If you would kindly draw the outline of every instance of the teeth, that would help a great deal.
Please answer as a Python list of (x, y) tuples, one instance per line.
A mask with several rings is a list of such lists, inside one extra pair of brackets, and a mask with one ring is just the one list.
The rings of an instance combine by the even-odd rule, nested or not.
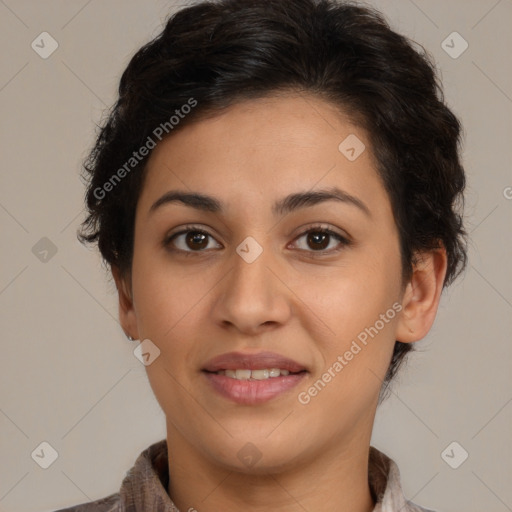
[(268, 379), (269, 378), (270, 370), (262, 369), (258, 370), (252, 370), (251, 372), (251, 376), (253, 379), (260, 380)]
[(265, 380), (271, 378), (282, 376), (287, 376), (290, 372), (285, 369), (271, 368), (273, 369), (267, 369), (249, 370), (251, 369), (221, 370), (215, 373), (239, 380), (247, 380), (251, 379), (256, 380)]
[(235, 378), (239, 380), (248, 380), (251, 376), (251, 370), (245, 369), (239, 369), (235, 370), (235, 374), (236, 372)]

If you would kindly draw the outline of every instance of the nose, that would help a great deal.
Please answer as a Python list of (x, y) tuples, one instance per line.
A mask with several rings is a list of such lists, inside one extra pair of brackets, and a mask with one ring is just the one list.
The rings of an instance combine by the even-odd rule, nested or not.
[(234, 251), (231, 268), (219, 285), (219, 290), (213, 313), (217, 324), (225, 328), (232, 328), (249, 335), (256, 335), (284, 324), (288, 321), (291, 314), (291, 306), (290, 297), (292, 293), (282, 280), (276, 260), (272, 257), (271, 250), (265, 250), (253, 261), (249, 263)]

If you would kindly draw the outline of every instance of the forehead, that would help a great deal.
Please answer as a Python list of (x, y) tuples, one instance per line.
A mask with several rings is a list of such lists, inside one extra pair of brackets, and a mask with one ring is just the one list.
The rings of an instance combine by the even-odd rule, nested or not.
[(367, 135), (361, 128), (350, 122), (340, 109), (316, 97), (308, 95), (286, 95), (239, 102), (216, 116), (191, 123), (159, 143), (152, 153), (147, 163), (145, 185), (140, 201), (146, 209), (150, 207), (148, 202), (169, 189), (198, 190), (226, 199), (228, 203), (259, 202), (271, 202), (293, 191), (336, 186), (355, 196), (385, 202), (387, 198), (377, 172)]

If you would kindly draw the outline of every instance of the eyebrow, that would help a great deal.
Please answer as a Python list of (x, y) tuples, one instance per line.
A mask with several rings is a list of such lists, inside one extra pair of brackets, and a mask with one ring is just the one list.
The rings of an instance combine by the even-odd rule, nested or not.
[[(287, 214), (298, 209), (313, 206), (326, 201), (336, 201), (356, 207), (369, 217), (372, 217), (370, 211), (366, 204), (358, 198), (336, 187), (330, 187), (330, 188), (293, 193), (275, 202), (272, 208), (272, 212), (274, 216)], [(202, 211), (214, 213), (222, 213), (224, 210), (223, 202), (214, 197), (195, 192), (187, 192), (176, 190), (167, 192), (154, 202), (150, 208), (149, 213), (153, 212), (164, 205), (171, 203), (179, 202), (185, 205)]]

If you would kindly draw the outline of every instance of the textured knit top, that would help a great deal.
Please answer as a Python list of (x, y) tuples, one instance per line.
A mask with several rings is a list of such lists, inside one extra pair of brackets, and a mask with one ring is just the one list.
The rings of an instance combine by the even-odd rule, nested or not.
[[(169, 484), (168, 455), (166, 438), (151, 445), (138, 456), (133, 467), (127, 472), (119, 491), (104, 498), (57, 511), (56, 512), (188, 512), (194, 508), (182, 511), (178, 509), (171, 499), (167, 491)], [(401, 487), (399, 470), (395, 462), (374, 447), (370, 446), (368, 472), (370, 491), (376, 504), (372, 512), (435, 512), (414, 504), (406, 500)]]

